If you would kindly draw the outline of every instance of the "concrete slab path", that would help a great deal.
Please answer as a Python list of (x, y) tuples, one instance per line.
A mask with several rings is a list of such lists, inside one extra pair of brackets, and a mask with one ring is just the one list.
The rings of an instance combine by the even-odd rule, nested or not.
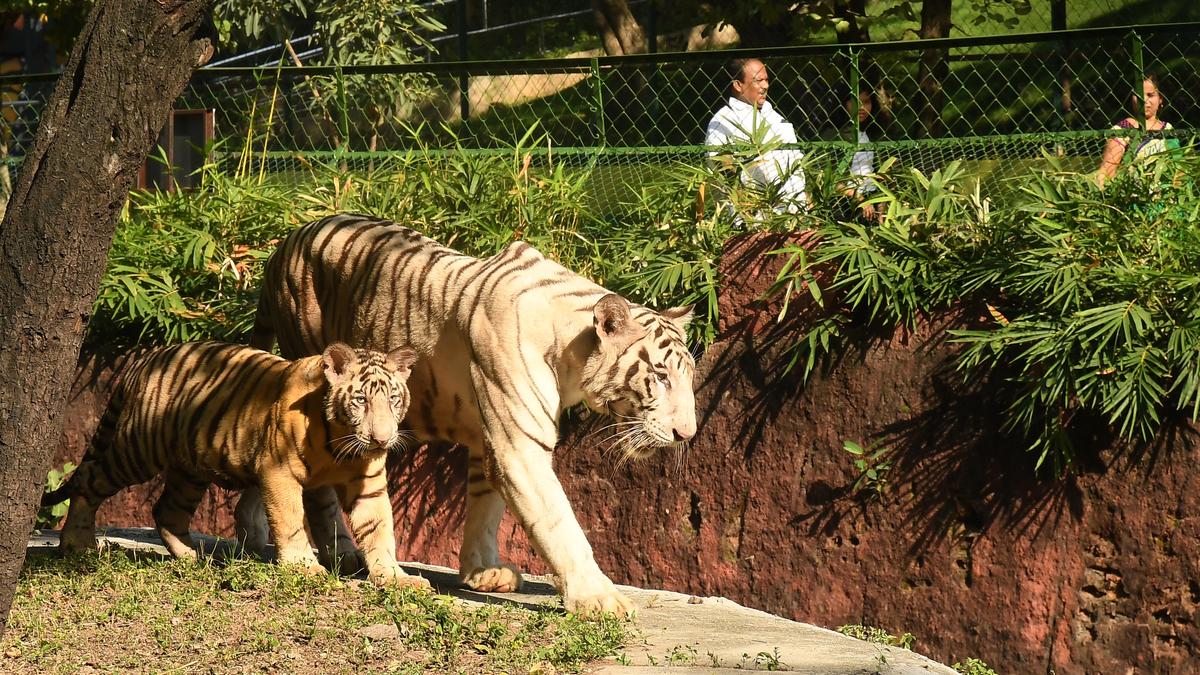
[[(636, 625), (641, 637), (616, 658), (593, 666), (587, 671), (596, 675), (684, 675), (688, 673), (722, 674), (772, 670), (819, 675), (955, 675), (953, 669), (907, 650), (868, 643), (817, 626), (791, 621), (717, 597), (698, 597), (674, 592), (619, 586), (638, 606)], [(427, 577), (437, 591), (469, 603), (508, 602), (531, 606), (554, 606), (562, 604), (552, 584), (545, 577), (527, 576), (521, 593), (477, 593), (460, 587), (454, 569), (415, 563), (401, 563), (409, 571)], [(167, 555), (156, 533), (147, 527), (104, 530), (103, 541), (127, 549)], [(235, 542), (193, 532), (203, 549), (219, 556), (233, 554)], [(29, 548), (57, 547), (58, 532), (38, 531), (31, 537)]]

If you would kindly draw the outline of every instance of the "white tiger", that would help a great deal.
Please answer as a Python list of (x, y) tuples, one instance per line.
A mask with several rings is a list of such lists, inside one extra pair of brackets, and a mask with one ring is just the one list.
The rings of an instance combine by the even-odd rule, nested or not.
[[(586, 615), (602, 612), (630, 614), (634, 607), (600, 569), (550, 463), (562, 411), (582, 401), (591, 409), (617, 416), (623, 452), (630, 457), (647, 457), (660, 447), (678, 445), (695, 435), (694, 362), (684, 338), (691, 307), (657, 311), (633, 304), (548, 259), (527, 243), (515, 242), (493, 257), (480, 259), (458, 253), (395, 222), (346, 213), (307, 224), (288, 236), (267, 263), (251, 344), (268, 349), (276, 338), (286, 359), (317, 353), (334, 340), (380, 351), (410, 345), (421, 356), (408, 382), (412, 403), (405, 422), (420, 439), (451, 440), (469, 447), (468, 483), (460, 575), (466, 585), (478, 591), (513, 591), (522, 583), (518, 570), (499, 561), (496, 535), (506, 502), (554, 573), (567, 610)], [(239, 531), (255, 548), (265, 537), (265, 528), (255, 525), (257, 494), (248, 490), (238, 508)], [(333, 494), (310, 493), (308, 513), (332, 512)], [(318, 544), (347, 550), (348, 539)]]

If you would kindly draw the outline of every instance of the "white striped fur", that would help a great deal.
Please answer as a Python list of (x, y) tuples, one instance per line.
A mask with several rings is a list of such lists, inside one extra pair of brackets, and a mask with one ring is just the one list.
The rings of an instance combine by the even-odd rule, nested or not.
[[(493, 257), (481, 259), (463, 255), (396, 223), (358, 215), (338, 215), (301, 227), (286, 239), (268, 262), (252, 343), (267, 348), (276, 340), (287, 358), (315, 353), (335, 339), (376, 350), (409, 345), (421, 355), (409, 382), (413, 401), (406, 422), (419, 439), (447, 439), (469, 447), (466, 521), (459, 570), (465, 584), (479, 591), (514, 591), (520, 584), (519, 572), (499, 560), (495, 534), (507, 503), (556, 575), (568, 610), (584, 614), (633, 611), (632, 605), (600, 570), (550, 463), (562, 411), (580, 402), (615, 417), (616, 446), (623, 457), (645, 457), (659, 447), (680, 445), (696, 433), (693, 381), (694, 362), (684, 340), (690, 307), (658, 312), (632, 304), (548, 259), (524, 242), (515, 242)], [(248, 492), (239, 511), (252, 514), (255, 495)]]

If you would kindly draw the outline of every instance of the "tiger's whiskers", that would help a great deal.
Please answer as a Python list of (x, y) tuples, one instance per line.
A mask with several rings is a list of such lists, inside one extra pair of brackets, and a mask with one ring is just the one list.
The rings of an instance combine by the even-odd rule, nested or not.
[(610, 439), (616, 434), (610, 435), (598, 441), (595, 437), (605, 432), (624, 426), (632, 425), (639, 423), (636, 421), (627, 421), (617, 420), (601, 426), (594, 426), (581, 440), (584, 442), (593, 442), (597, 444), (601, 444)]
[(597, 432), (609, 430), (614, 430), (609, 435), (596, 441), (597, 445), (601, 445), (614, 439), (623, 436), (642, 425), (640, 422), (617, 422), (607, 425)]
[(401, 429), (389, 443), (387, 447), (388, 452), (394, 454), (407, 454), (413, 451), (419, 442), (415, 435), (411, 430)]
[(676, 476), (686, 479), (688, 476), (688, 470), (687, 453), (690, 446), (690, 440), (681, 442), (676, 445), (675, 461), (674, 465)]
[(351, 433), (331, 440), (326, 444), (332, 447), (331, 454), (335, 461), (342, 461), (348, 458), (360, 455), (366, 450), (367, 446), (356, 434)]

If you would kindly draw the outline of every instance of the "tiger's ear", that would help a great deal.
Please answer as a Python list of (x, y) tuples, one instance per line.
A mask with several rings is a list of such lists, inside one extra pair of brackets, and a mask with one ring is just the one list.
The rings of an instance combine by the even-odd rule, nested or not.
[(345, 378), (351, 365), (355, 361), (356, 357), (354, 349), (344, 343), (336, 342), (329, 345), (322, 354), (325, 377), (330, 384), (335, 384)]
[(601, 341), (611, 340), (634, 332), (637, 327), (633, 322), (628, 302), (618, 295), (610, 293), (601, 298), (593, 308), (594, 319), (593, 324), (597, 334)]
[(414, 365), (418, 357), (417, 352), (409, 347), (400, 347), (388, 353), (386, 357), (386, 361), (390, 368), (395, 372), (406, 377), (410, 374), (412, 366)]
[(687, 328), (693, 318), (693, 312), (695, 305), (691, 305), (684, 306), (667, 309), (660, 313), (665, 317), (670, 320), (682, 331), (686, 333)]

